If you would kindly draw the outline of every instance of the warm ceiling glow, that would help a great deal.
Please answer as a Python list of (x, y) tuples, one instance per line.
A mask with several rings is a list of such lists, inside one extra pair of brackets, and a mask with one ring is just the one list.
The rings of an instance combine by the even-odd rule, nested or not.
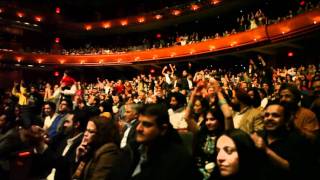
[(99, 64), (102, 64), (104, 60), (102, 58), (100, 61), (99, 59)]
[(143, 17), (139, 17), (138, 20), (139, 23), (141, 23), (145, 22), (145, 18)]
[(212, 45), (209, 46), (210, 51), (214, 50), (216, 47)]
[(120, 22), (122, 26), (124, 26), (128, 25), (128, 21), (127, 20), (123, 20)]
[(22, 57), (18, 57), (20, 56), (16, 57), (16, 59), (19, 63), (20, 61), (21, 63)]
[(65, 62), (65, 60), (63, 59), (61, 59), (59, 60), (60, 64), (64, 64)]
[(173, 10), (172, 13), (173, 15), (177, 16), (181, 14), (181, 11), (179, 10)]
[(38, 22), (41, 22), (42, 21), (42, 17), (38, 16), (35, 16), (35, 20)]
[(158, 57), (158, 55), (153, 55), (153, 59), (159, 58)]
[(37, 61), (40, 65), (43, 61), (43, 59), (39, 58), (38, 60), (37, 58)]
[(102, 27), (103, 25), (103, 28), (107, 29), (111, 27), (111, 23), (110, 22), (107, 22), (103, 23)]
[(1, 9), (0, 7), (0, 13), (4, 12), (3, 11), (2, 7)]
[(199, 6), (195, 4), (194, 4), (192, 5), (191, 6), (191, 10), (195, 11), (199, 9)]
[(154, 16), (156, 17), (155, 18), (158, 20), (162, 18), (162, 15), (158, 14)]
[(88, 31), (92, 29), (92, 25), (85, 25), (85, 29)]
[(234, 41), (229, 45), (232, 47), (236, 45), (237, 43), (238, 42)]
[(17, 16), (20, 18), (24, 17), (24, 13), (20, 12), (17, 12)]
[(221, 0), (211, 0), (211, 4), (215, 5), (221, 2), (219, 1)]
[(84, 64), (85, 62), (86, 61), (82, 60), (81, 59), (80, 64)]

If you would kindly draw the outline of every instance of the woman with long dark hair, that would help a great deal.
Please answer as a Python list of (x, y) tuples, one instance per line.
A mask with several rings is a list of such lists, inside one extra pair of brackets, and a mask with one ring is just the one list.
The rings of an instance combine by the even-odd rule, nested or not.
[(261, 174), (263, 158), (262, 153), (256, 148), (254, 143), (249, 134), (239, 129), (230, 129), (223, 132), (221, 136), (217, 139), (215, 156), (217, 165), (211, 178), (214, 179), (242, 180), (257, 180), (261, 179), (260, 173)]
[(220, 108), (216, 108), (214, 109), (209, 109), (205, 115), (204, 125), (199, 131), (196, 137), (195, 155), (197, 163), (199, 170), (203, 173), (204, 177), (208, 177), (210, 173), (210, 165), (211, 167), (215, 166), (215, 160), (214, 156), (216, 139), (221, 135), (224, 130), (225, 125), (224, 124), (224, 116)]
[(110, 118), (98, 116), (90, 119), (89, 121), (81, 143), (77, 150), (76, 156), (76, 160), (80, 162), (76, 171), (73, 176), (73, 179), (93, 180), (100, 179), (109, 180), (118, 179), (119, 171), (116, 165), (119, 157), (119, 131), (117, 126), (115, 122)]

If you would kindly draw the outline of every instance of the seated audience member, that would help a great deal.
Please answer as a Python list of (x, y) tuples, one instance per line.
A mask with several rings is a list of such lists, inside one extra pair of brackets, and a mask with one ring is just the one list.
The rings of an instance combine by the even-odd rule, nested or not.
[(182, 179), (186, 180), (197, 179), (196, 174), (196, 170), (191, 156), (183, 144), (178, 132), (174, 129), (170, 123), (167, 109), (165, 106), (156, 104), (148, 104), (143, 106), (139, 114), (138, 119), (139, 123), (136, 129), (136, 140), (138, 144), (138, 148), (128, 146), (125, 149), (123, 166), (121, 166), (124, 170), (128, 170), (126, 173), (126, 179), (139, 180), (151, 179), (156, 180), (171, 180)]
[(66, 180), (71, 179), (74, 170), (76, 165), (75, 160), (77, 147), (80, 145), (83, 135), (88, 119), (88, 115), (83, 111), (79, 111), (66, 114), (64, 120), (61, 131), (47, 144), (45, 139), (39, 142), (35, 149), (36, 153), (34, 157), (34, 174), (37, 174), (38, 177), (45, 177), (49, 180)]
[(263, 129), (263, 119), (261, 114), (261, 110), (257, 109), (252, 106), (252, 101), (249, 95), (242, 89), (238, 89), (234, 92), (233, 97), (231, 103), (233, 110), (236, 112), (233, 118), (235, 128), (239, 128), (248, 133), (252, 133)]
[(256, 147), (249, 134), (239, 129), (231, 129), (226, 131), (217, 139), (216, 148), (216, 157), (215, 155), (217, 165), (213, 171), (212, 176), (209, 178), (213, 180), (217, 179), (248, 180), (261, 180), (262, 162), (263, 158)]
[(287, 107), (290, 111), (290, 123), (293, 125), (304, 134), (307, 138), (315, 140), (314, 139), (316, 138), (319, 128), (319, 122), (317, 119), (316, 115), (310, 110), (306, 108), (302, 107), (298, 105), (301, 99), (301, 94), (299, 90), (294, 86), (293, 85), (283, 84), (280, 89), (280, 102)]
[(72, 178), (74, 179), (93, 180), (99, 179), (112, 180), (116, 180), (120, 179), (121, 170), (119, 166), (116, 165), (118, 161), (120, 156), (119, 143), (119, 132), (118, 128), (116, 124), (111, 118), (109, 119), (101, 116), (97, 116), (90, 119), (89, 121), (81, 143), (77, 149), (76, 154), (76, 159), (79, 163), (79, 164)]
[(290, 113), (283, 105), (277, 104), (271, 104), (266, 109), (264, 113), (264, 130), (252, 135), (252, 138), (257, 148), (258, 148), (266, 155), (267, 159), (265, 162), (265, 169), (263, 172), (265, 179), (314, 179), (311, 177), (315, 177), (317, 171), (316, 168), (319, 168), (315, 160), (316, 155), (315, 150), (311, 143), (294, 127), (290, 127), (289, 123)]
[(53, 121), (54, 121), (58, 114), (56, 113), (55, 112), (56, 108), (56, 104), (55, 104), (52, 102), (45, 102), (43, 108), (43, 112), (45, 116), (44, 122), (43, 129), (46, 130), (50, 128)]

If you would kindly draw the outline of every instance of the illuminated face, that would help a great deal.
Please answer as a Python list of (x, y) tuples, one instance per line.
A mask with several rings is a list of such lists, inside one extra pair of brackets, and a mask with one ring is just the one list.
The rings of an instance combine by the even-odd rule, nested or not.
[(234, 175), (238, 173), (239, 169), (239, 158), (235, 143), (234, 142), (231, 138), (225, 135), (222, 135), (217, 141), (217, 165), (218, 165), (221, 176), (226, 177)]
[(248, 90), (248, 94), (252, 100), (253, 98), (254, 100), (254, 91), (250, 90), (249, 92)]
[(43, 111), (44, 109), (44, 114), (48, 116), (49, 115), (50, 115), (55, 111), (50, 107), (51, 106), (47, 104), (45, 105), (44, 106)]
[(87, 125), (86, 132), (85, 130), (84, 136), (82, 142), (82, 144), (86, 144), (85, 145), (89, 144), (93, 141), (94, 137), (97, 132), (97, 129), (95, 124), (91, 121), (89, 121)]
[(61, 101), (60, 105), (59, 106), (59, 112), (64, 112), (68, 111), (68, 105), (67, 101)]
[(170, 103), (170, 107), (174, 109), (175, 108), (178, 106), (178, 102), (176, 98), (175, 97), (171, 97)]
[(132, 120), (136, 119), (136, 116), (137, 114), (133, 109), (131, 105), (125, 105), (125, 118), (127, 122), (131, 122)]
[(219, 125), (219, 123), (217, 119), (209, 112), (208, 114), (207, 112), (206, 119), (206, 123), (205, 121), (206, 127), (207, 127), (209, 131), (213, 131), (217, 129)]
[(202, 106), (200, 100), (196, 100), (194, 104), (194, 108), (193, 106), (194, 110), (195, 113), (200, 113), (202, 109)]
[(293, 103), (294, 101), (294, 96), (292, 92), (287, 89), (283, 89), (280, 93), (280, 102), (283, 103)]
[(139, 122), (138, 126), (136, 128), (137, 135), (136, 137), (136, 141), (139, 143), (147, 144), (151, 142), (161, 135), (163, 131), (157, 126), (155, 118), (157, 117), (153, 116), (143, 115), (139, 115), (139, 119), (138, 117)]
[(277, 129), (278, 129), (278, 127), (282, 126), (285, 120), (284, 119), (284, 115), (283, 111), (284, 111), (283, 107), (279, 105), (271, 105), (267, 107), (264, 113), (264, 126), (265, 130), (269, 131), (273, 131)]

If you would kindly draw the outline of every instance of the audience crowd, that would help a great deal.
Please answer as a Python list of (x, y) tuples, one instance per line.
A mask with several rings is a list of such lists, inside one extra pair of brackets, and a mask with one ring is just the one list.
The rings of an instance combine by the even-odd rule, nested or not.
[(259, 55), (256, 59), (249, 59), (249, 66), (238, 72), (225, 69), (195, 69), (190, 62), (187, 67), (171, 64), (164, 66), (159, 76), (141, 74), (129, 80), (115, 80), (100, 78), (94, 83), (77, 81), (74, 75), (66, 70), (59, 83), (50, 82), (33, 84), (26, 81), (14, 82), (12, 88), (1, 95), (0, 124), (0, 176), (4, 179), (154, 179), (162, 180), (183, 179), (317, 179), (320, 166), (319, 115), (320, 109), (320, 66), (311, 64), (292, 67), (273, 68)]
[[(64, 47), (61, 45), (56, 44), (57, 47), (53, 48), (50, 52), (66, 55), (88, 55), (119, 54), (131, 51), (138, 51), (177, 46), (182, 46), (209, 40), (221, 38), (237, 33), (257, 28), (259, 26), (267, 24), (272, 24), (292, 18), (295, 16), (320, 7), (320, 3), (317, 1), (308, 1), (302, 6), (300, 5), (290, 10), (286, 13), (280, 12), (274, 12), (266, 14), (260, 9), (248, 9), (246, 13), (241, 11), (240, 13), (231, 18), (223, 19), (223, 24), (213, 24), (215, 30), (207, 31), (192, 32), (188, 31), (180, 31), (168, 33), (159, 33), (154, 37), (150, 37), (150, 35), (137, 38), (131, 41), (123, 41), (122, 37), (110, 40), (109, 44), (99, 45), (99, 43), (88, 42), (81, 47)], [(34, 53), (49, 53), (49, 51), (42, 49), (42, 50), (30, 48), (28, 49), (23, 49), (20, 51), (28, 52), (32, 51)]]

